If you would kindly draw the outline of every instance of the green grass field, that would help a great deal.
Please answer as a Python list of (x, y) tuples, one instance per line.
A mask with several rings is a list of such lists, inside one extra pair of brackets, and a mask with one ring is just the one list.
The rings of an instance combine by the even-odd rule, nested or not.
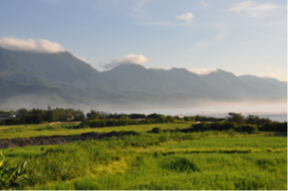
[(5, 139), (35, 137), (43, 136), (64, 135), (62, 136), (71, 135), (79, 135), (83, 133), (92, 132), (100, 132), (123, 131), (127, 131), (146, 132), (156, 127), (163, 129), (173, 129), (177, 128), (181, 129), (190, 127), (192, 123), (185, 122), (179, 123), (154, 124), (140, 125), (134, 125), (114, 127), (96, 128), (75, 129), (74, 127), (72, 130), (72, 126), (75, 126), (81, 123), (78, 122), (74, 123), (69, 123), (49, 125), (50, 124), (28, 125), (20, 125), (4, 126), (0, 126), (0, 140)]
[(161, 124), (103, 128), (70, 130), (59, 126), (50, 130), (38, 130), (47, 127), (38, 125), (32, 126), (16, 135), (9, 137), (9, 131), (24, 127), (16, 126), (1, 128), (7, 131), (3, 137), (9, 138), (31, 136), (35, 137), (40, 132), (47, 136), (60, 133), (64, 135), (79, 134), (92, 131), (105, 132), (119, 130), (132, 130), (139, 131), (139, 135), (128, 135), (118, 138), (114, 137), (104, 139), (100, 141), (90, 140), (73, 142), (61, 145), (32, 146), (3, 149), (5, 155), (11, 165), (22, 162), (26, 160), (28, 173), (30, 180), (22, 189), (67, 189), (94, 189), (132, 190), (145, 189), (153, 190), (162, 189), (174, 189), (197, 190), (201, 189), (212, 190), (227, 190), (256, 190), (260, 189), (267, 190), (287, 190), (287, 136), (278, 136), (274, 133), (269, 132), (252, 134), (223, 131), (213, 131), (186, 133), (174, 132), (146, 133), (156, 126), (163, 129), (187, 128), (192, 124), (186, 123), (180, 124)]

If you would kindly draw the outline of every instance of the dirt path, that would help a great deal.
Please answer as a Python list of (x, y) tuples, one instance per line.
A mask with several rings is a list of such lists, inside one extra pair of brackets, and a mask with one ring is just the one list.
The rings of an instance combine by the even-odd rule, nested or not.
[(80, 135), (60, 136), (40, 137), (23, 138), (9, 139), (0, 140), (0, 149), (2, 148), (17, 147), (29, 146), (38, 145), (48, 145), (63, 144), (65, 143), (74, 141), (91, 139), (98, 140), (108, 137), (117, 136), (117, 137), (122, 136), (128, 134), (135, 134), (135, 132), (118, 133), (116, 132), (104, 133), (90, 132), (88, 133), (84, 133)]

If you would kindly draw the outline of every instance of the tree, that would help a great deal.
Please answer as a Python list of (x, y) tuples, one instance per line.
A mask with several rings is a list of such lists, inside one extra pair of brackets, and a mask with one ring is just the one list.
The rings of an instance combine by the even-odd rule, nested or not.
[(25, 108), (21, 108), (17, 110), (17, 114), (18, 113), (24, 114), (28, 112), (29, 111)]
[(88, 112), (86, 116), (90, 119), (99, 119), (100, 115), (101, 114), (97, 111), (93, 110), (91, 110), (89, 114)]
[(247, 124), (257, 124), (259, 120), (259, 117), (257, 116), (252, 115), (248, 115), (246, 118), (246, 120), (245, 120)]
[(134, 114), (130, 114), (129, 117), (132, 119), (142, 119), (146, 118), (146, 115), (144, 114), (140, 114), (132, 113)]
[(53, 110), (48, 110), (47, 113), (47, 120), (48, 122), (52, 122), (55, 121), (55, 115)]
[(245, 118), (239, 113), (235, 113), (232, 112), (228, 113), (229, 117), (227, 120), (229, 122), (231, 122), (239, 124), (244, 124), (245, 122)]

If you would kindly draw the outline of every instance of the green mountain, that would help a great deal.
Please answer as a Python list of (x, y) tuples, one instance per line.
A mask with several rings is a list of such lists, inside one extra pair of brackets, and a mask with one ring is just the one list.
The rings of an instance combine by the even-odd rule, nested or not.
[(96, 70), (90, 65), (78, 59), (68, 52), (52, 53), (39, 53), (29, 52), (13, 51), (0, 48), (0, 67), (6, 72), (0, 74), (2, 76), (4, 76), (8, 79), (19, 81), (20, 80), (27, 80), (31, 82), (31, 78), (32, 76), (37, 84), (40, 81), (48, 83), (69, 84), (74, 86), (85, 87), (90, 87), (98, 89), (105, 89), (106, 85), (100, 77), (100, 73)]
[(102, 73), (102, 77), (107, 83), (111, 87), (118, 92), (127, 92), (127, 91), (131, 92), (152, 93), (150, 94), (158, 93), (162, 93), (167, 92), (167, 89), (169, 89), (169, 84), (167, 79), (161, 75), (159, 75), (153, 71), (148, 70), (144, 67), (140, 65), (130, 64), (126, 64), (115, 67), (111, 70)]
[(13, 105), (18, 104), (37, 105), (33, 107), (49, 105), (73, 107), (115, 108), (146, 107), (154, 106), (159, 107), (164, 105), (168, 107), (194, 105), (209, 101), (267, 100), (273, 101), (278, 99), (286, 101), (287, 97), (287, 82), (281, 82), (275, 79), (269, 79), (246, 75), (238, 77), (231, 73), (219, 69), (207, 75), (197, 75), (185, 69), (173, 68), (170, 70), (165, 70), (147, 69), (141, 65), (127, 64), (119, 65), (111, 70), (103, 72), (99, 72), (90, 65), (78, 59), (68, 52), (52, 53), (41, 53), (16, 51), (4, 49), (0, 47), (0, 106), (8, 108)]

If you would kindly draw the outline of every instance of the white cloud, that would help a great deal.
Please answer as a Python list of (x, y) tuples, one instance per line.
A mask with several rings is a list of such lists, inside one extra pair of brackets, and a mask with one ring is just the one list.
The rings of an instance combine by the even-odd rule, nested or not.
[(101, 66), (105, 69), (111, 69), (117, 66), (125, 64), (142, 64), (147, 62), (147, 58), (146, 57), (142, 55), (129, 54), (122, 59), (117, 59), (113, 60), (110, 62), (103, 65)]
[(273, 78), (277, 79), (281, 81), (287, 81), (287, 70), (285, 69), (281, 70), (277, 70), (270, 68), (269, 67), (270, 72), (268, 72), (264, 74), (265, 73), (256, 74), (256, 76), (264, 78)]
[(65, 51), (65, 50), (62, 45), (58, 44), (59, 43), (48, 41), (50, 40), (40, 39), (35, 40), (33, 39), (26, 39), (24, 38), (20, 39), (13, 37), (5, 37), (0, 39), (0, 45), (1, 47), (13, 50), (25, 51), (36, 52), (45, 52), (52, 53), (61, 52)]
[(211, 4), (212, 3), (207, 3), (203, 1), (205, 0), (201, 0), (201, 5), (204, 6), (210, 6)]
[(80, 60), (86, 63), (88, 63), (87, 59), (85, 57), (78, 55), (73, 55), (76, 57)]
[(189, 69), (190, 72), (200, 75), (203, 75), (208, 74), (212, 72), (218, 70), (215, 68), (195, 68), (193, 69)]
[(270, 74), (265, 74), (255, 75), (262, 78), (278, 78), (278, 75), (272, 73)]
[(259, 4), (257, 5), (255, 4), (251, 1), (246, 1), (237, 4), (232, 7), (233, 8), (228, 9), (228, 11), (233, 11), (238, 13), (242, 13), (241, 12), (250, 14), (252, 16), (258, 16), (258, 15), (268, 11), (272, 11), (281, 8), (273, 4), (268, 3), (264, 4)]
[(159, 26), (176, 27), (190, 27), (195, 25), (192, 21), (194, 17), (194, 15), (190, 12), (188, 12), (181, 15), (175, 15), (176, 19), (181, 20), (187, 21), (185, 22), (180, 22), (174, 21), (176, 22), (166, 21), (157, 21), (145, 22), (139, 23), (140, 25), (149, 26)]
[(194, 17), (192, 13), (191, 12), (187, 12), (187, 13), (180, 15), (176, 15), (176, 18), (179, 20), (185, 20), (187, 22), (191, 22)]

